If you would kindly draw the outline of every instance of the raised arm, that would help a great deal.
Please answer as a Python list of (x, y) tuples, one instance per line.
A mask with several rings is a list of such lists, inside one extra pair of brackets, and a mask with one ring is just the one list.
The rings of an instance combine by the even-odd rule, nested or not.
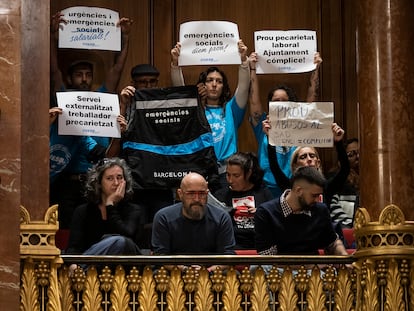
[(238, 77), (238, 85), (235, 94), (236, 101), (238, 105), (243, 110), (247, 105), (250, 83), (250, 72), (249, 63), (247, 55), (247, 47), (242, 40), (239, 40), (238, 45), (241, 61), (241, 65), (239, 66)]
[(315, 102), (317, 99), (319, 95), (319, 68), (322, 62), (322, 58), (320, 56), (319, 52), (315, 52), (314, 59), (314, 63), (316, 64), (316, 68), (312, 71), (310, 78), (310, 82), (307, 95), (307, 102)]
[(252, 52), (249, 57), (250, 75), (250, 82), (249, 101), (249, 105), (250, 123), (254, 129), (259, 123), (264, 111), (261, 103), (260, 98), (259, 85), (256, 73), (256, 66), (258, 59), (257, 52)]
[(338, 124), (334, 123), (332, 125), (332, 129), (334, 140), (335, 147), (337, 151), (338, 160), (340, 164), (340, 168), (338, 172), (334, 176), (328, 180), (326, 190), (326, 202), (329, 203), (331, 199), (334, 194), (339, 192), (346, 181), (350, 171), (350, 166), (349, 162), (344, 145), (343, 144), (343, 140), (345, 132)]
[[(269, 166), (271, 171), (278, 186), (282, 192), (287, 189), (290, 188), (290, 181), (289, 177), (285, 175), (280, 166), (277, 160), (275, 146), (273, 146), (268, 143), (268, 150)], [(268, 136), (271, 125), (270, 121), (268, 116), (262, 123), (264, 133)]]
[(60, 90), (64, 84), (63, 83), (63, 76), (58, 64), (57, 54), (58, 48), (59, 28), (61, 24), (65, 24), (67, 23), (63, 16), (62, 12), (58, 12), (51, 17), (50, 31), (50, 75), (52, 86), (53, 91), (55, 92)]
[[(129, 105), (131, 105), (131, 100), (135, 93), (135, 88), (132, 86), (126, 86), (121, 92), (119, 96), (120, 100), (120, 116), (118, 116), (117, 120), (120, 126), (121, 133), (124, 133), (127, 129), (128, 124), (126, 118), (125, 120), (126, 111)], [(119, 156), (121, 153), (121, 138), (112, 138), (110, 143), (106, 151), (106, 157), (112, 157)]]
[(121, 50), (116, 57), (115, 62), (109, 70), (106, 75), (105, 86), (108, 91), (113, 93), (116, 92), (116, 89), (120, 80), (121, 75), (125, 65), (128, 53), (129, 43), (129, 35), (133, 21), (130, 18), (123, 17), (117, 22), (117, 27), (121, 28), (122, 39), (122, 43)]
[(183, 86), (186, 84), (185, 83), (182, 71), (178, 64), (178, 59), (180, 55), (180, 50), (181, 46), (180, 42), (177, 42), (175, 46), (171, 49), (171, 81), (173, 86)]

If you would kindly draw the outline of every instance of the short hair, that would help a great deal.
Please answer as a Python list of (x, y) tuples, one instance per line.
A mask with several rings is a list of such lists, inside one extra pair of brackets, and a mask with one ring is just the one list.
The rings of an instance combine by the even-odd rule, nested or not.
[(254, 186), (256, 189), (262, 185), (263, 181), (264, 172), (259, 165), (258, 159), (254, 153), (250, 152), (236, 152), (227, 159), (227, 165), (236, 165), (240, 166), (243, 171), (245, 176), (251, 171), (251, 176), (250, 174), (249, 180)]
[(354, 143), (359, 143), (359, 142), (358, 138), (351, 138), (347, 140), (346, 140), (345, 144), (344, 144), (346, 148), (349, 144)]
[(68, 70), (68, 72), (67, 70), (69, 76), (73, 76), (72, 75), (77, 67), (88, 67), (93, 73), (94, 67), (93, 63), (87, 60), (78, 60), (73, 62), (69, 65)]
[(201, 73), (200, 72), (199, 78), (197, 84), (200, 83), (205, 83), (208, 75), (209, 74), (213, 72), (217, 72), (222, 76), (223, 80), (223, 88), (222, 93), (219, 99), (220, 104), (223, 106), (231, 99), (231, 94), (229, 85), (228, 80), (224, 72), (217, 67), (213, 66), (211, 67), (210, 67), (206, 70)]
[(123, 171), (124, 179), (126, 183), (124, 200), (132, 199), (133, 193), (133, 180), (130, 168), (128, 166), (125, 160), (115, 157), (113, 158), (106, 158), (102, 159), (89, 170), (87, 176), (87, 181), (85, 187), (85, 195), (89, 203), (99, 204), (101, 200), (102, 188), (102, 180), (104, 172), (109, 168), (115, 166), (119, 166)]
[(296, 102), (298, 101), (297, 96), (294, 90), (291, 88), (285, 85), (281, 84), (282, 85), (278, 85), (269, 91), (268, 96), (268, 102), (271, 102), (272, 100), (273, 95), (276, 90), (284, 90), (288, 96), (289, 101)]
[(160, 73), (157, 68), (152, 65), (148, 64), (138, 64), (131, 69), (131, 78), (134, 79), (135, 77), (148, 75), (151, 76), (156, 76), (158, 77)]
[(311, 184), (313, 184), (317, 185), (321, 187), (325, 187), (326, 181), (325, 177), (323, 175), (317, 168), (309, 166), (302, 166), (304, 167), (299, 167), (295, 172), (294, 170), (291, 180), (291, 186), (293, 187), (295, 183), (301, 180), (304, 180)]

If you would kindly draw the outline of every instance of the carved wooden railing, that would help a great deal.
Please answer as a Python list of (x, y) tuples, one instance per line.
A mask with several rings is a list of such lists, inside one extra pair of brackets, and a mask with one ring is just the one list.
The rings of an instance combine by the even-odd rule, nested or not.
[[(379, 222), (371, 222), (366, 211), (362, 209), (357, 213), (355, 230), (358, 248), (354, 255), (346, 256), (130, 256), (78, 256), (60, 255), (54, 244), (53, 225), (57, 231), (56, 207), (49, 208), (44, 221), (31, 222), (28, 213), (22, 207), (21, 236), (21, 310), (217, 310), (366, 310), (414, 310), (414, 226), (412, 222), (407, 222), (397, 206), (389, 206), (382, 211)], [(165, 270), (166, 265), (198, 264), (206, 267), (216, 263), (230, 266), (226, 271), (217, 270), (210, 273), (204, 268), (197, 272), (191, 268), (182, 273), (179, 269)], [(71, 275), (68, 268), (73, 262), (86, 269), (78, 268)]]

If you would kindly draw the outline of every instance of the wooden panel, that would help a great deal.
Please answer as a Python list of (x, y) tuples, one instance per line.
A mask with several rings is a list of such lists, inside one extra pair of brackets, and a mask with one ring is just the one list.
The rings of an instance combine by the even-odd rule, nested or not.
[[(261, 1), (260, 4), (252, 2), (243, 1), (242, 6), (240, 1), (232, 0), (225, 1), (215, 0), (204, 2), (197, 2), (197, 4), (190, 0), (177, 0), (175, 8), (176, 10), (175, 25), (175, 37), (178, 38), (179, 25), (184, 22), (194, 20), (224, 20), (231, 21), (238, 24), (240, 36), (248, 47), (250, 52), (254, 51), (254, 31), (259, 30), (278, 30), (301, 29), (309, 29), (316, 30), (319, 35), (319, 25), (320, 15), (319, 1), (305, 0), (283, 1)], [(297, 74), (263, 75), (259, 77), (261, 96), (264, 108), (267, 110), (267, 104), (266, 99), (268, 91), (274, 86), (281, 83), (285, 83), (295, 89), (298, 94), (299, 99), (305, 100), (308, 85), (309, 73)], [(239, 148), (243, 151), (256, 151), (257, 147), (255, 139), (246, 115), (245, 121), (239, 131)], [(187, 83), (196, 83), (199, 73), (205, 69), (201, 66), (190, 66), (183, 69)], [(237, 66), (227, 66), (223, 66), (229, 79), (230, 85), (233, 91), (237, 83)], [(270, 12), (284, 12), (280, 14), (274, 14)]]
[[(311, 29), (317, 31), (318, 39), (318, 49), (321, 53), (323, 60), (320, 74), (321, 78), (321, 101), (335, 101), (335, 118), (348, 132), (350, 136), (357, 136), (355, 60), (355, 22), (353, 4), (355, 0), (349, 1), (326, 0), (322, 1), (308, 0), (264, 0), (259, 3), (235, 0), (213, 0), (206, 2), (187, 0), (89, 0), (86, 5), (105, 7), (119, 11), (121, 16), (127, 16), (134, 19), (128, 58), (120, 84), (120, 89), (130, 83), (129, 70), (138, 63), (153, 63), (161, 72), (159, 86), (170, 86), (170, 50), (178, 38), (179, 25), (184, 22), (194, 20), (227, 20), (238, 24), (240, 35), (248, 47), (250, 52), (254, 50), (253, 31), (266, 30)], [(296, 90), (299, 100), (305, 101), (310, 73), (302, 74), (286, 74), (260, 75), (259, 80), (263, 107), (267, 110), (266, 93), (277, 84), (284, 83)], [(256, 151), (257, 146), (247, 116), (239, 132), (239, 148), (244, 151)], [(112, 52), (91, 52), (101, 65), (97, 70), (95, 82), (99, 84), (103, 79), (103, 75), (114, 54)], [(202, 66), (190, 66), (183, 69), (187, 84), (196, 82), (201, 71), (206, 69)], [(62, 0), (60, 1), (51, 1), (51, 13), (69, 6), (80, 5), (76, 0)], [(222, 66), (227, 73), (233, 92), (237, 82), (237, 66)], [(87, 51), (59, 51), (63, 67), (70, 57), (78, 57)], [(335, 151), (328, 149), (322, 151), (326, 168), (335, 163)]]
[[(130, 38), (130, 43), (128, 56), (119, 85), (119, 90), (125, 86), (130, 84), (130, 71), (133, 66), (140, 63), (149, 63), (151, 58), (150, 56), (149, 33), (150, 24), (149, 5), (149, 1), (145, 0), (126, 0), (122, 1), (112, 0), (90, 0), (80, 5), (78, 1), (70, 0), (63, 0), (59, 1), (51, 1), (51, 15), (58, 11), (68, 7), (84, 5), (94, 7), (101, 7), (111, 9), (119, 12), (120, 17), (130, 17), (134, 22), (131, 29)], [(58, 54), (60, 66), (63, 72), (66, 72), (66, 68), (73, 60), (80, 59), (90, 59), (95, 62), (94, 83), (94, 88), (98, 88), (105, 79), (105, 75), (115, 56), (114, 52), (107, 51), (63, 49), (60, 49)]]

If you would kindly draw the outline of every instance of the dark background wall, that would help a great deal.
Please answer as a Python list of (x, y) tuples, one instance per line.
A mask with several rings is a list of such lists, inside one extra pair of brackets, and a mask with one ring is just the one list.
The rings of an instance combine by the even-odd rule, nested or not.
[[(159, 86), (170, 86), (170, 50), (178, 39), (180, 23), (193, 20), (227, 20), (238, 24), (240, 36), (249, 48), (249, 52), (254, 50), (253, 33), (258, 30), (281, 30), (308, 29), (317, 31), (317, 45), (323, 59), (320, 74), (320, 101), (333, 101), (335, 106), (335, 121), (345, 128), (348, 138), (358, 136), (355, 56), (355, 19), (353, 7), (355, 0), (346, 1), (336, 0), (263, 0), (259, 2), (228, 0), (195, 1), (191, 0), (100, 0), (79, 1), (75, 0), (51, 1), (51, 14), (66, 7), (82, 5), (104, 7), (118, 11), (120, 15), (132, 18), (134, 22), (130, 38), (130, 47), (127, 63), (120, 84), (120, 89), (129, 84), (129, 69), (137, 63), (153, 63), (161, 72)], [(259, 75), (259, 80), (263, 107), (267, 109), (266, 95), (275, 84), (284, 83), (295, 89), (300, 101), (305, 101), (310, 73), (301, 74)], [(97, 85), (103, 81), (103, 75), (114, 55), (110, 52), (62, 50), (59, 54), (62, 70), (74, 57), (92, 57), (98, 65), (95, 76)], [(239, 146), (242, 151), (256, 151), (256, 142), (246, 115), (246, 119), (239, 131)], [(184, 67), (184, 74), (187, 83), (196, 83), (199, 73), (204, 69), (200, 66)], [(323, 149), (321, 152), (326, 172), (337, 161), (334, 149)], [(234, 91), (237, 83), (237, 66), (223, 66)]]

